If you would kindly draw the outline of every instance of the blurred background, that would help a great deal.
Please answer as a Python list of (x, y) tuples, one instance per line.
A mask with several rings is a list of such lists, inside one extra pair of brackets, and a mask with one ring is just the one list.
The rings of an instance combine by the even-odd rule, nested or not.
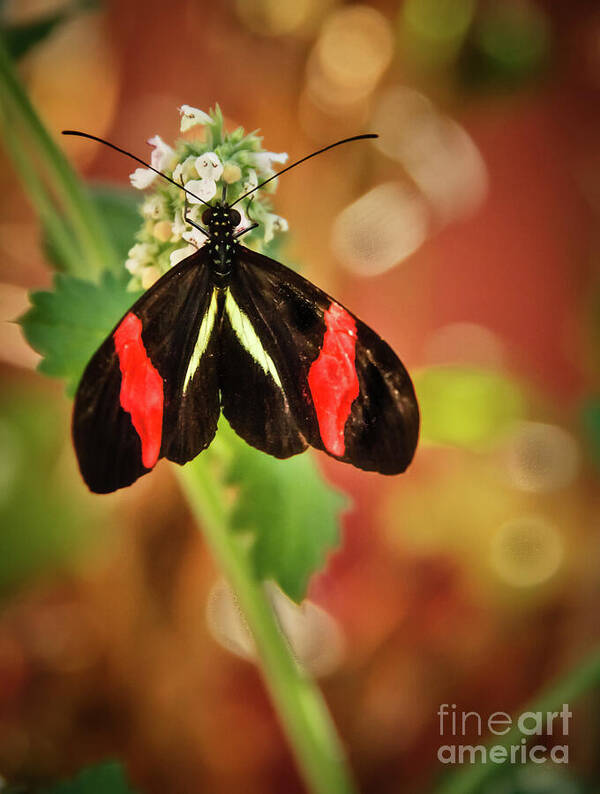
[[(363, 792), (432, 792), (440, 775), (438, 709), (443, 702), (487, 715), (497, 710), (515, 713), (553, 677), (585, 657), (599, 639), (600, 308), (600, 10), (593, 0), (381, 0), (374, 2), (239, 0), (225, 2), (116, 0), (70, 12), (20, 63), (21, 75), (49, 129), (76, 128), (103, 136), (143, 156), (148, 137), (177, 138), (181, 103), (205, 109), (219, 102), (229, 127), (261, 128), (266, 148), (297, 158), (338, 138), (375, 130), (379, 141), (340, 147), (283, 177), (273, 204), (291, 227), (281, 254), (387, 338), (414, 376), (423, 416), (422, 439), (412, 468), (400, 478), (369, 475), (318, 455), (325, 478), (352, 496), (343, 520), (343, 542), (309, 590), (317, 611), (320, 680)], [(112, 756), (123, 760), (133, 781), (145, 792), (301, 792), (303, 788), (255, 667), (226, 648), (228, 613), (216, 571), (167, 464), (132, 488), (106, 498), (89, 495), (79, 477), (69, 437), (69, 403), (62, 384), (35, 373), (37, 359), (14, 324), (3, 322), (0, 339), (0, 775), (30, 783), (68, 775), (83, 765)], [(27, 290), (51, 284), (36, 219), (4, 155), (0, 173), (0, 311), (10, 321), (27, 309)], [(574, 702), (569, 766), (542, 770), (544, 778), (506, 778), (494, 791), (596, 791), (600, 781), (598, 693)], [(86, 141), (61, 141), (79, 171), (90, 179), (127, 185), (129, 162)], [(54, 0), (4, 0), (3, 23), (26, 23), (66, 7)]]

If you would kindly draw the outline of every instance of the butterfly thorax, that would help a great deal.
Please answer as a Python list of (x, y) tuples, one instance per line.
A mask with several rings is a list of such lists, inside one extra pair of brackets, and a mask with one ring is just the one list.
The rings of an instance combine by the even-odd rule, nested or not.
[(237, 210), (231, 209), (225, 204), (219, 202), (205, 211), (202, 217), (210, 236), (206, 244), (209, 256), (209, 261), (217, 281), (223, 281), (231, 272), (237, 252), (238, 246), (235, 237), (235, 230), (240, 221), (240, 215)]

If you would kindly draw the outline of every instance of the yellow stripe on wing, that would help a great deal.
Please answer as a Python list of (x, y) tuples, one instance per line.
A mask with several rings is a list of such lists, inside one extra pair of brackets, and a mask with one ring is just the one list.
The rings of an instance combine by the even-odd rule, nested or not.
[(280, 389), (282, 386), (275, 364), (266, 351), (256, 333), (248, 316), (242, 312), (232, 296), (229, 290), (225, 300), (225, 310), (230, 320), (233, 329), (241, 344), (249, 353), (252, 357), (266, 373), (270, 374), (273, 380)]
[(209, 307), (203, 319), (198, 333), (198, 337), (190, 359), (184, 381), (183, 390), (184, 394), (200, 363), (201, 358), (207, 347), (214, 324), (217, 311), (217, 298), (216, 291), (214, 288)]

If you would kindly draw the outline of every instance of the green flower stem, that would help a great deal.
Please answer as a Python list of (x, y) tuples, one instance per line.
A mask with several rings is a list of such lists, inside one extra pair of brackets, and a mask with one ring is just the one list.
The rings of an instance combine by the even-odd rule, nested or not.
[(66, 264), (66, 269), (75, 273), (81, 265), (82, 258), (73, 237), (56, 211), (53, 203), (21, 145), (19, 138), (15, 133), (9, 121), (3, 117), (5, 143), (30, 198), (35, 208), (52, 245), (56, 251), (61, 261)]
[[(585, 693), (600, 686), (600, 646), (598, 646), (576, 667), (547, 688), (536, 698), (522, 709), (522, 712), (543, 712), (560, 711), (564, 703), (570, 705)], [(480, 763), (462, 768), (448, 776), (437, 789), (437, 794), (476, 794), (482, 790), (483, 784), (500, 770), (503, 764), (499, 763)], [(519, 744), (524, 735), (515, 724), (507, 734), (494, 740), (490, 744), (508, 747)]]
[(97, 279), (102, 271), (108, 269), (115, 271), (119, 265), (114, 248), (110, 242), (98, 213), (61, 150), (57, 146), (39, 118), (22, 86), (3, 43), (0, 38), (0, 96), (3, 106), (7, 108), (6, 116), (10, 124), (15, 120), (17, 129), (24, 132), (33, 147), (34, 152), (49, 173), (50, 181), (66, 214), (69, 217), (83, 253), (77, 269), (73, 274), (87, 278)]
[(313, 794), (349, 794), (356, 791), (345, 761), (345, 755), (326, 705), (318, 688), (299, 668), (280, 629), (262, 586), (254, 577), (243, 545), (229, 527), (228, 510), (224, 500), (222, 484), (215, 479), (214, 468), (206, 455), (201, 455), (178, 471), (183, 487), (214, 556), (237, 596), (240, 606), (254, 638), (266, 685), (272, 697), (306, 783)]

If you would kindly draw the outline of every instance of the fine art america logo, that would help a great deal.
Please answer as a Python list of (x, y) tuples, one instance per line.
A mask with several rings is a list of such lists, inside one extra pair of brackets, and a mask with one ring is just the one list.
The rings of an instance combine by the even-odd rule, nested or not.
[[(569, 733), (569, 722), (573, 716), (567, 703), (563, 705), (561, 711), (537, 712), (527, 711), (514, 718), (503, 712), (497, 711), (484, 718), (476, 711), (458, 712), (456, 705), (442, 704), (438, 711), (440, 735), (446, 743), (439, 747), (437, 755), (440, 762), (444, 764), (505, 763), (516, 764), (552, 762), (556, 764), (568, 764), (569, 750), (566, 738)], [(491, 743), (465, 744), (467, 736), (506, 736), (512, 730), (515, 736), (514, 743), (495, 744)], [(532, 737), (548, 737), (549, 741), (543, 744)]]

